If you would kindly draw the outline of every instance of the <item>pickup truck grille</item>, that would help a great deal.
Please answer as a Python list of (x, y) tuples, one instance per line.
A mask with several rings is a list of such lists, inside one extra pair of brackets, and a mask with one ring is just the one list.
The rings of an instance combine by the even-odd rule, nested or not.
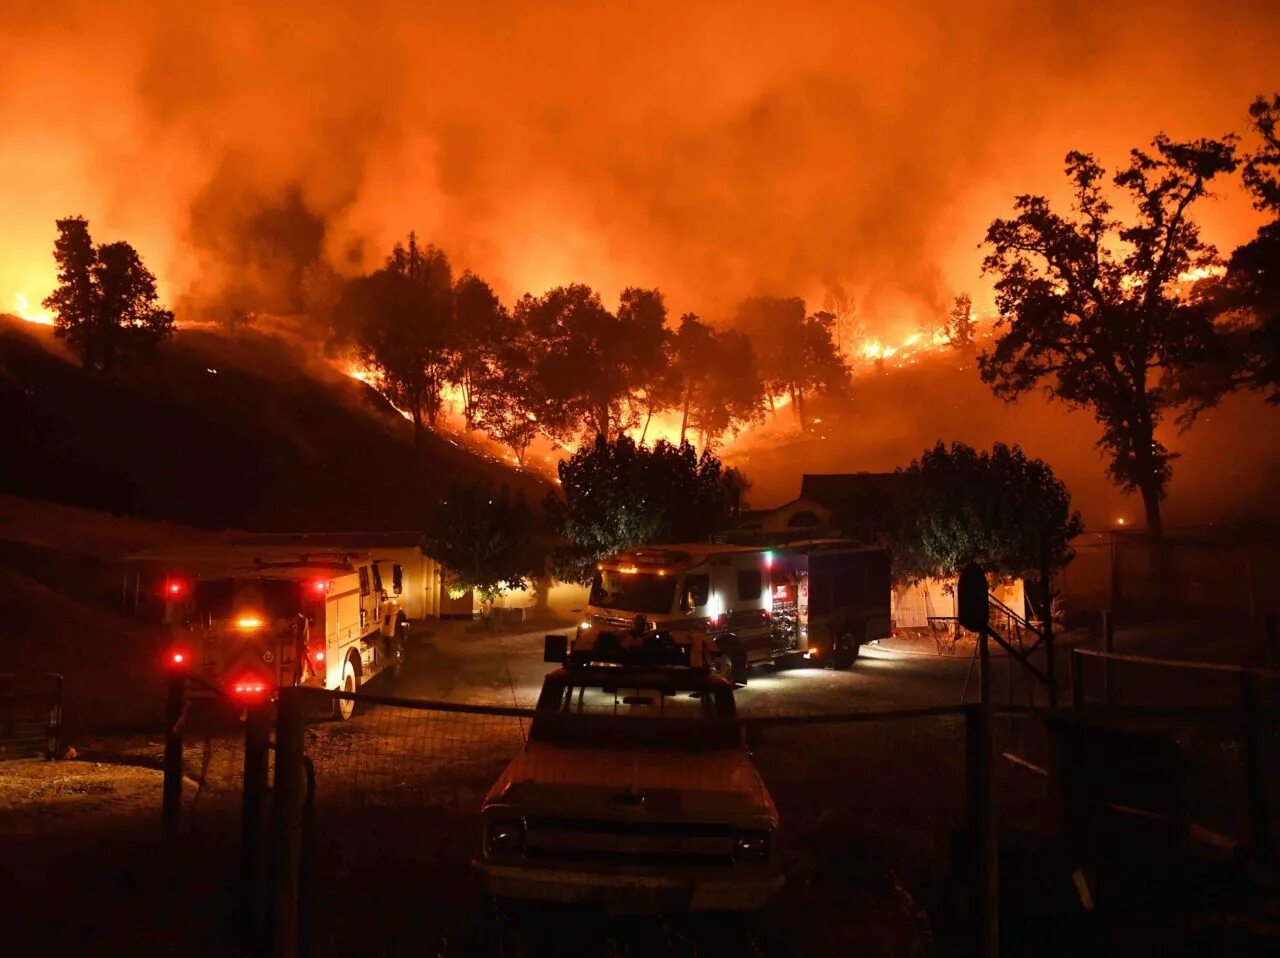
[(738, 832), (729, 826), (697, 823), (621, 822), (551, 817), (530, 817), (525, 822), (525, 857), (531, 860), (578, 864), (607, 863), (615, 865), (685, 867), (732, 865)]

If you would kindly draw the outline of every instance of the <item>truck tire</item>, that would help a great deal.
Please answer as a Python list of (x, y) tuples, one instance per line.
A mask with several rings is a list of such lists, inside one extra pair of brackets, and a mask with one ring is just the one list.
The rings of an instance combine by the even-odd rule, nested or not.
[[(341, 683), (339, 687), (340, 691), (354, 694), (360, 690), (360, 673), (349, 656), (344, 663)], [(352, 700), (348, 699), (335, 699), (334, 712), (334, 717), (340, 721), (346, 721), (354, 715), (356, 703)]]
[(847, 670), (851, 668), (856, 660), (861, 646), (864, 629), (852, 624), (847, 624), (840, 629), (834, 644), (832, 658), (833, 667), (838, 670)]

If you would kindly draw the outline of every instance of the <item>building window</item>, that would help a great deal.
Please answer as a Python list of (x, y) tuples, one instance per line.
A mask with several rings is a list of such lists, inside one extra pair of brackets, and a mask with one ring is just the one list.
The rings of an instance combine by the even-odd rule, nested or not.
[(762, 577), (759, 569), (752, 569), (748, 570), (740, 570), (738, 574), (738, 600), (753, 601), (759, 599), (762, 591)]

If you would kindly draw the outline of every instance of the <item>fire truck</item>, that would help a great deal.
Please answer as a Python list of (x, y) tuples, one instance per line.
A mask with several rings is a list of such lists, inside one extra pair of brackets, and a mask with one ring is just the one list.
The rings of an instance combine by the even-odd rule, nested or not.
[[(336, 557), (319, 560), (261, 564), (223, 576), (191, 579), (175, 576), (165, 581), (166, 615), (174, 637), (169, 654), (169, 667), (185, 669), (193, 678), (192, 695), (221, 691), (243, 701), (267, 699), (281, 686), (304, 685), (353, 692), (383, 671), (398, 671), (403, 661), (408, 622), (398, 602), (403, 576), (397, 563), (380, 563), (368, 557)], [(337, 718), (350, 718), (355, 704), (344, 698), (337, 703)]]
[(773, 549), (705, 543), (633, 548), (599, 562), (578, 634), (594, 629), (625, 628), (636, 614), (644, 614), (654, 629), (702, 630), (713, 642), (718, 670), (740, 685), (746, 684), (750, 667), (767, 662), (785, 666), (804, 664), (851, 668), (863, 644), (890, 635), (890, 554), (885, 548), (860, 546), (840, 540), (811, 540)]

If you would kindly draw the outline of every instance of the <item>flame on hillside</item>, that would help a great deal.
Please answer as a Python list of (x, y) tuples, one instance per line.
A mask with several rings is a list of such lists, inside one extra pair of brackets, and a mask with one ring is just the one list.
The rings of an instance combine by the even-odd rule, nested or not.
[(32, 307), (28, 298), (24, 293), (17, 293), (14, 298), (14, 304), (15, 314), (20, 318), (31, 323), (50, 326), (54, 325), (54, 318), (52, 314), (42, 309)]

